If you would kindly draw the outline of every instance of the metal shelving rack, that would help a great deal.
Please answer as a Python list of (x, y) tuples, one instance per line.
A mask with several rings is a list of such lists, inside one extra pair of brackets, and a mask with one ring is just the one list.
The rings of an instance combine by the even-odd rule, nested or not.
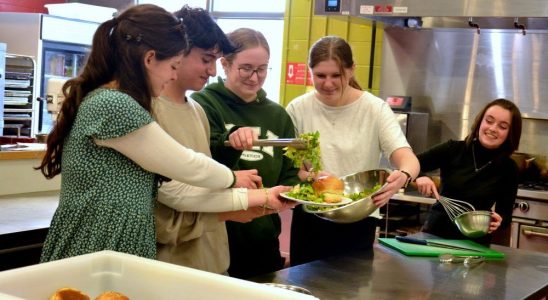
[(33, 58), (28, 56), (13, 54), (6, 54), (5, 82), (4, 99), (4, 113), (3, 117), (4, 123), (3, 136), (31, 137), (35, 110), (34, 103), (34, 87), (36, 64)]

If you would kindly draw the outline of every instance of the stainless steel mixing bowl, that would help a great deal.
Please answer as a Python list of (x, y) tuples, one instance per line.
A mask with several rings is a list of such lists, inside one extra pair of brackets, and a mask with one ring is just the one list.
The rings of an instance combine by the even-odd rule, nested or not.
[(458, 216), (454, 219), (454, 222), (461, 232), (464, 235), (471, 238), (476, 238), (484, 236), (488, 233), (489, 227), (491, 220), (491, 211), (471, 211), (462, 214)]
[[(367, 217), (377, 209), (370, 196), (362, 199), (359, 199), (347, 205), (323, 211), (318, 211), (305, 204), (303, 208), (305, 212), (312, 213), (321, 218), (327, 220), (337, 223), (351, 223), (359, 221)], [(372, 188), (379, 183), (382, 187), (385, 183), (387, 178), (391, 171), (387, 169), (376, 169), (372, 170), (364, 171), (341, 177), (345, 184), (345, 194), (351, 194), (358, 193)]]

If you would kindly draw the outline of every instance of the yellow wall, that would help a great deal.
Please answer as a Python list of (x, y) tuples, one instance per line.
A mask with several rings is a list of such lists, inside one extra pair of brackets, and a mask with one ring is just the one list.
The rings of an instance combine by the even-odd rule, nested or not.
[(356, 65), (355, 77), (363, 88), (377, 95), (379, 90), (380, 67), (382, 44), (382, 30), (376, 29), (375, 52), (373, 71), (373, 82), (372, 89), (368, 89), (369, 76), (371, 67), (370, 61), (372, 45), (373, 21), (365, 19), (345, 16), (314, 16), (314, 0), (286, 0), (286, 10), (284, 18), (284, 44), (282, 60), (282, 68), (280, 98), (280, 103), (285, 106), (294, 98), (313, 88), (304, 84), (286, 84), (287, 62), (307, 64), (308, 51), (312, 44), (320, 38), (327, 35), (337, 35), (348, 41), (352, 48)]

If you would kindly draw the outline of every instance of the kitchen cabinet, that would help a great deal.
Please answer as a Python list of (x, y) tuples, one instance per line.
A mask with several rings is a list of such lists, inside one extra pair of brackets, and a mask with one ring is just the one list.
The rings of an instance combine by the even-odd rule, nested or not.
[(0, 195), (0, 271), (26, 266), (38, 263), (43, 245), (49, 228), (52, 217), (58, 205), (59, 197), (59, 191), (43, 191), (41, 192), (16, 194), (8, 195)]
[(36, 264), (39, 263), (42, 249), (47, 233), (48, 229), (44, 228), (30, 231), (0, 235), (0, 271), (12, 269)]

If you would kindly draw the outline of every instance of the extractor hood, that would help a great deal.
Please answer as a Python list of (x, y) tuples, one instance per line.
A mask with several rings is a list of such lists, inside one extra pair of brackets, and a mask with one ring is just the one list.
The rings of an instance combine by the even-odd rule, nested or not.
[(548, 31), (548, 0), (543, 0), (315, 0), (315, 15), (330, 15), (353, 16), (372, 19), (386, 24), (414, 28), (468, 28), (473, 27), (477, 29), (483, 28), (488, 29), (517, 29), (522, 31), (539, 29)]

